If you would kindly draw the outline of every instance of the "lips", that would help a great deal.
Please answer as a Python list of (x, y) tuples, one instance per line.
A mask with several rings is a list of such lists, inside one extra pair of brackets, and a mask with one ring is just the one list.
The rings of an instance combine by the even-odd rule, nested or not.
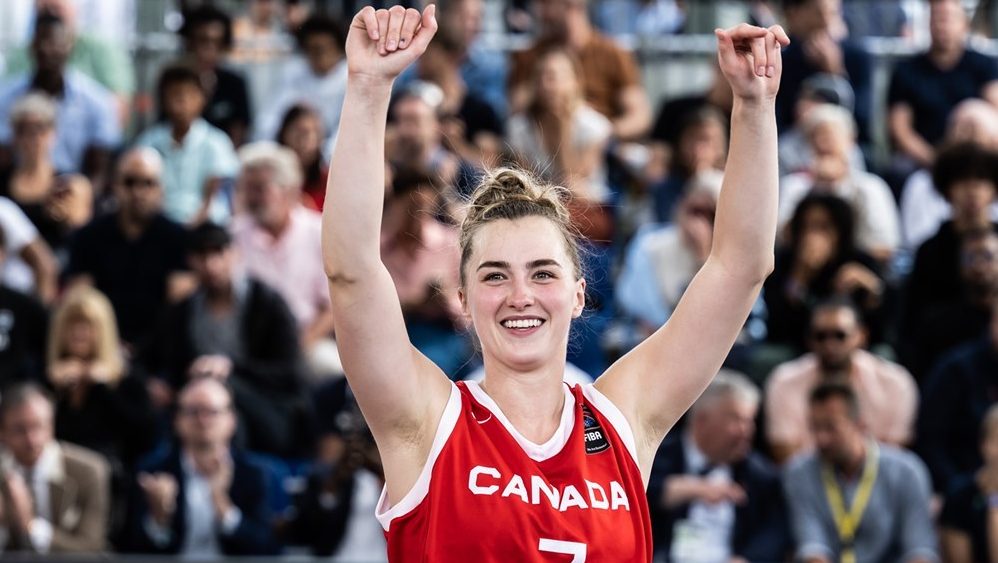
[(515, 318), (503, 320), (500, 324), (504, 327), (510, 329), (520, 329), (522, 330), (535, 328), (541, 326), (545, 320), (534, 317), (530, 318)]

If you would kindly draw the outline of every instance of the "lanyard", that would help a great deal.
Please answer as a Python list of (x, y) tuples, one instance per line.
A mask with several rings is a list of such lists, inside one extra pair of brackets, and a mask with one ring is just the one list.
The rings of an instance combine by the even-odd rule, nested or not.
[(850, 506), (846, 510), (843, 494), (834, 476), (832, 468), (827, 464), (822, 465), (822, 479), (826, 494), (843, 548), (840, 561), (844, 563), (856, 563), (856, 557), (853, 544), (857, 530), (867, 507), (877, 475), (878, 467), (879, 449), (875, 442), (870, 442), (862, 475), (854, 497)]

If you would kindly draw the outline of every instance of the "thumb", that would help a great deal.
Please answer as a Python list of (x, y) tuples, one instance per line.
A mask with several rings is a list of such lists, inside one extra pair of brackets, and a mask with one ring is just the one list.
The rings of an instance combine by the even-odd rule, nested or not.
[(718, 57), (723, 69), (725, 65), (734, 65), (737, 61), (737, 57), (732, 38), (725, 30), (719, 28), (714, 30), (718, 45)]
[(413, 38), (412, 43), (418, 50), (421, 54), (426, 49), (436, 32), (438, 27), (437, 21), (435, 16), (436, 8), (436, 4), (430, 4), (423, 11), (420, 27)]

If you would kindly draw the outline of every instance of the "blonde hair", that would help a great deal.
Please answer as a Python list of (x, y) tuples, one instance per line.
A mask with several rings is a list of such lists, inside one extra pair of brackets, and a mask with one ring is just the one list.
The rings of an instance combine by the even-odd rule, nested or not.
[(554, 223), (563, 236), (576, 278), (582, 277), (579, 241), (579, 235), (572, 226), (569, 211), (565, 203), (570, 196), (568, 190), (562, 187), (538, 182), (530, 173), (521, 170), (503, 167), (489, 170), (471, 196), (460, 231), (460, 246), (461, 250), (460, 275), (461, 286), (465, 284), (465, 267), (473, 252), (472, 244), (475, 234), (485, 225), (497, 220), (511, 220), (535, 216), (547, 218)]
[(50, 126), (54, 126), (57, 116), (57, 104), (49, 95), (38, 92), (31, 92), (18, 99), (12, 106), (8, 119), (11, 124), (15, 124), (29, 117), (35, 117), (41, 120)]
[(50, 327), (47, 352), (47, 363), (50, 368), (57, 362), (65, 357), (65, 339), (70, 325), (81, 320), (88, 322), (93, 326), (96, 340), (95, 361), (108, 367), (112, 384), (117, 383), (125, 374), (125, 365), (122, 355), (115, 314), (108, 298), (98, 290), (88, 286), (82, 285), (69, 291), (56, 310)]

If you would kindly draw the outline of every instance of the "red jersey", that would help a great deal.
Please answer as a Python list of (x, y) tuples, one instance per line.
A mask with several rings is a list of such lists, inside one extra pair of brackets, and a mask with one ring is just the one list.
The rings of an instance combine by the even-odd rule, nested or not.
[(384, 492), (376, 514), (387, 535), (389, 561), (448, 563), (487, 562), (547, 563), (566, 562), (650, 562), (652, 553), (651, 528), (645, 490), (637, 462), (633, 433), (621, 412), (592, 385), (565, 387), (566, 401), (559, 428), (546, 444), (534, 444), (518, 433), (491, 398), (474, 382), (460, 382), (453, 386), (426, 463), (413, 489), (394, 506), (386, 510)]

